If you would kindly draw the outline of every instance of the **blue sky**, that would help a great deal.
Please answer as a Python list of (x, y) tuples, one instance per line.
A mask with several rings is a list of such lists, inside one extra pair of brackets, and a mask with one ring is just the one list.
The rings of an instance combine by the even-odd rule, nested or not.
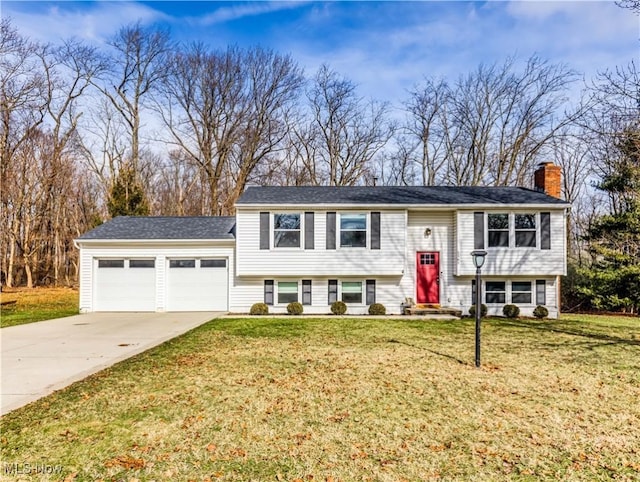
[(536, 53), (553, 62), (563, 62), (589, 78), (597, 71), (640, 59), (640, 18), (631, 11), (619, 8), (612, 2), (493, 1), (489, 2), (375, 2), (363, 1), (341, 2), (196, 2), (146, 1), (76, 2), (2, 1), (2, 17), (10, 17), (22, 33), (36, 39), (54, 42), (62, 38), (74, 36), (98, 44), (102, 43), (122, 25), (139, 20), (144, 24), (160, 24), (170, 27), (174, 39), (181, 42), (201, 41), (213, 48), (223, 48), (230, 43), (244, 46), (259, 45), (292, 55), (311, 76), (323, 62), (358, 84), (363, 95), (396, 102), (406, 96), (405, 92), (426, 75), (452, 79), (473, 69), (480, 63), (502, 62), (507, 56), (514, 55), (523, 60)]

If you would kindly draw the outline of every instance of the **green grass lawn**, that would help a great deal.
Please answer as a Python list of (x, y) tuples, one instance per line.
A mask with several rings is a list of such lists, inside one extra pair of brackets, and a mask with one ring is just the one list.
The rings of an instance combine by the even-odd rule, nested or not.
[(1, 297), (2, 301), (13, 301), (17, 303), (2, 306), (0, 316), (0, 328), (57, 318), (78, 314), (78, 291), (70, 288), (5, 288)]
[(475, 369), (473, 321), (416, 321), (399, 318), (284, 318), (218, 319), (174, 340), (1, 418), (1, 460), (5, 463), (39, 463), (61, 468), (51, 479), (90, 480), (386, 481), (453, 480), (476, 481), (517, 480), (640, 480), (640, 318), (566, 316), (560, 321), (490, 319), (483, 322), (483, 368)]

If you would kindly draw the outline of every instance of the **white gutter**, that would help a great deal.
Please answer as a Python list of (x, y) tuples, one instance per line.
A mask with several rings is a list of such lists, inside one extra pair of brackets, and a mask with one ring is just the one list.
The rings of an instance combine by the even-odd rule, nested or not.
[(82, 245), (99, 245), (104, 244), (111, 245), (118, 244), (137, 245), (148, 244), (169, 245), (195, 245), (228, 244), (235, 244), (236, 239), (78, 239), (73, 240), (74, 246), (79, 249)]

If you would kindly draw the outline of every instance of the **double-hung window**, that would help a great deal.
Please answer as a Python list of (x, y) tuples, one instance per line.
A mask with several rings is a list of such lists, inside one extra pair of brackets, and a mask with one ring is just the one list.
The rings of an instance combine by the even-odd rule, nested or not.
[(511, 283), (511, 299), (512, 303), (517, 304), (532, 304), (532, 285), (530, 281), (515, 281)]
[(506, 301), (506, 283), (503, 281), (487, 281), (485, 285), (485, 299), (487, 304), (504, 304)]
[(342, 291), (342, 300), (344, 303), (357, 304), (362, 304), (363, 297), (362, 290), (362, 282), (358, 281), (357, 282), (351, 281), (344, 281), (341, 283)]
[(298, 301), (298, 282), (294, 281), (295, 282), (278, 282), (278, 304), (286, 304)]
[(488, 247), (509, 247), (509, 215), (505, 213), (499, 214), (488, 214)]
[(535, 214), (515, 214), (515, 247), (536, 247), (536, 218)]
[(274, 247), (278, 248), (282, 247), (286, 248), (297, 247), (301, 247), (301, 218), (300, 214), (274, 214)]
[(367, 218), (366, 214), (352, 214), (341, 214), (340, 219), (340, 247), (366, 247), (367, 243)]

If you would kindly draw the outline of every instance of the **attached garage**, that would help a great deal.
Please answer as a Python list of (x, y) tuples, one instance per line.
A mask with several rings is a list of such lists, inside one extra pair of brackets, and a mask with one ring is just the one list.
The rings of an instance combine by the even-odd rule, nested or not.
[(226, 311), (228, 307), (228, 283), (227, 260), (218, 258), (188, 259), (168, 259), (167, 290), (167, 311)]
[(229, 286), (233, 276), (235, 238), (234, 233), (235, 217), (117, 217), (75, 240), (80, 252), (80, 312), (107, 311), (227, 311), (229, 304)]
[(156, 311), (156, 278), (155, 259), (110, 259), (94, 259), (95, 272), (94, 305), (96, 311)]

